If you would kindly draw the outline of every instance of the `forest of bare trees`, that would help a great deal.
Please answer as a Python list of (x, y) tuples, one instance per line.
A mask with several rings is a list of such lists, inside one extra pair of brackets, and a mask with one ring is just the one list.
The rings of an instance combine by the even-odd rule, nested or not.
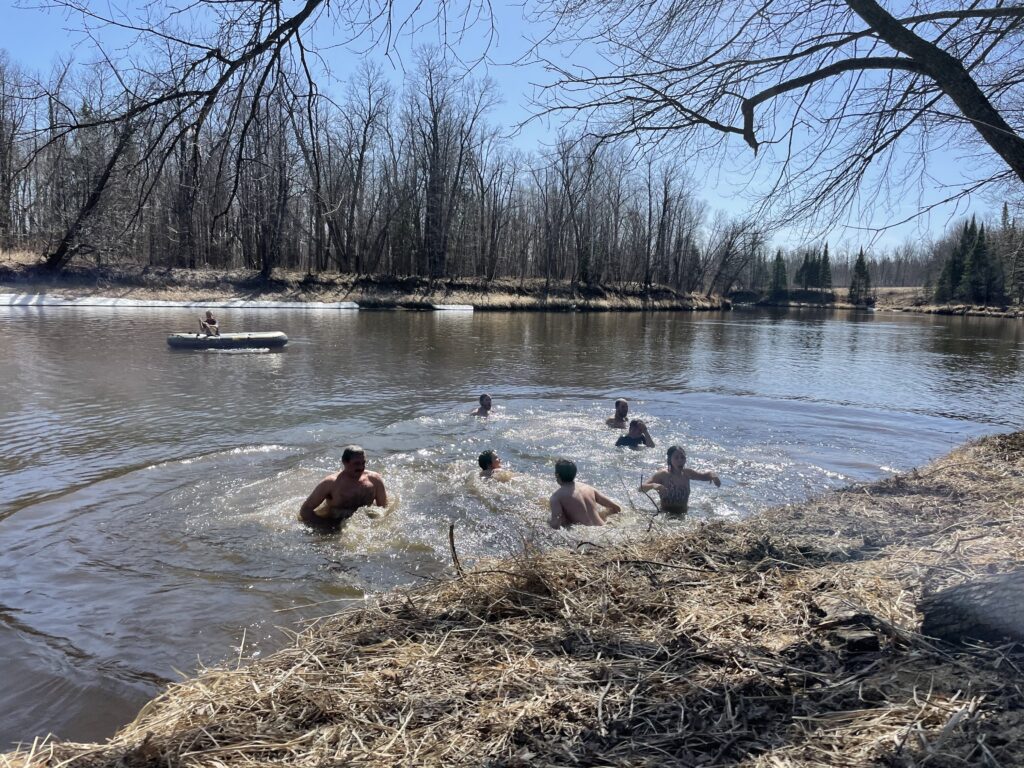
[[(764, 290), (769, 281), (772, 227), (818, 210), (845, 211), (865, 182), (871, 163), (891, 163), (897, 139), (923, 131), (988, 144), (998, 168), (982, 181), (997, 185), (1024, 173), (1013, 122), (1017, 64), (1012, 56), (991, 83), (980, 80), (999, 51), (1011, 51), (1024, 18), (1017, 8), (915, 8), (904, 17), (891, 17), (870, 0), (850, 0), (842, 13), (817, 17), (824, 7), (814, 3), (802, 16), (775, 9), (766, 16), (737, 0), (730, 19), (689, 0), (632, 7), (604, 0), (591, 17), (585, 4), (541, 2), (536, 13), (554, 15), (559, 39), (582, 44), (603, 29), (609, 45), (626, 51), (630, 34), (642, 43), (614, 74), (586, 78), (562, 69), (551, 109), (587, 115), (550, 145), (524, 152), (490, 116), (501, 95), (494, 83), (454, 64), (448, 47), (420, 48), (400, 89), (372, 63), (325, 88), (323, 59), (308, 37), (330, 19), (349, 30), (372, 29), (385, 49), (408, 20), (386, 1), (375, 12), (342, 2), (351, 18), (319, 0), (289, 6), (273, 3), (197, 3), (191, 23), (171, 5), (105, 18), (79, 0), (59, 1), (81, 19), (132, 34), (140, 54), (58, 66), (45, 78), (26, 71), (0, 51), (0, 248), (37, 252), (46, 268), (58, 272), (75, 259), (107, 264), (257, 270), (266, 277), (276, 268), (326, 273), (535, 278), (583, 283), (662, 284), (686, 292), (726, 293), (733, 289)], [(733, 133), (750, 149), (792, 145), (771, 198), (786, 201), (781, 218), (728, 215), (708, 209), (685, 153), (640, 152), (645, 135), (721, 152)], [(949, 245), (941, 240), (868, 253), (874, 285), (929, 285), (936, 279)], [(792, 144), (805, 123), (785, 110), (812, 112), (828, 127), (819, 144)], [(832, 283), (844, 287), (850, 278), (855, 249), (832, 242)], [(785, 254), (791, 280), (809, 253), (824, 249), (824, 238)], [(722, 34), (754, 58), (728, 59), (728, 49), (708, 48)], [(486, 4), (439, 5), (439, 15), (457, 8), (487, 16)], [(769, 39), (790, 40), (792, 52), (778, 55)], [(979, 109), (998, 123), (995, 135), (979, 122)], [(888, 46), (900, 55), (876, 55), (863, 46)], [(696, 55), (704, 71), (685, 64)]]
[[(742, 281), (747, 264), (764, 248), (764, 236), (749, 223), (708, 212), (684, 166), (650, 160), (638, 162), (617, 149), (565, 138), (551, 151), (528, 155), (512, 146), (487, 119), (488, 108), (499, 95), (492, 83), (451, 76), (436, 51), (426, 51), (404, 92), (396, 93), (380, 71), (368, 66), (352, 76), (340, 101), (302, 98), (282, 67), (270, 76), (282, 79), (265, 97), (251, 98), (252, 112), (243, 122), (214, 110), (198, 133), (150, 114), (134, 123), (103, 119), (94, 106), (101, 84), (64, 72), (43, 95), (12, 61), (0, 58), (0, 247), (37, 251), (61, 266), (74, 256), (102, 263), (140, 263), (156, 267), (275, 269), (426, 276), (533, 277), (568, 281), (660, 283), (688, 291), (725, 291)], [(165, 134), (179, 128), (184, 140), (170, 142)]]

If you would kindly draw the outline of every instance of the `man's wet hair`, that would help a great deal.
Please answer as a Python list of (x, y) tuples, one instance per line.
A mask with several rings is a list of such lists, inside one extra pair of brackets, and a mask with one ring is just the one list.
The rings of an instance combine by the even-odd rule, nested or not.
[(684, 449), (680, 446), (676, 445), (671, 445), (667, 450), (667, 458), (669, 466), (671, 466), (672, 459), (673, 455), (677, 452), (682, 452), (685, 459), (686, 453)]
[(640, 427), (644, 426), (644, 422), (640, 419), (632, 419), (629, 423), (629, 428), (631, 429), (635, 426)]
[(478, 460), (478, 464), (482, 470), (490, 470), (498, 456), (495, 450), (486, 450), (479, 455)]
[(563, 458), (557, 460), (555, 464), (555, 471), (556, 475), (561, 482), (566, 483), (573, 482), (577, 474), (577, 466), (573, 461)]
[(351, 460), (353, 456), (360, 455), (366, 456), (363, 448), (357, 445), (348, 445), (343, 449), (342, 458), (342, 463), (347, 463)]
[(479, 400), (480, 405), (484, 405), (483, 404), (485, 398), (489, 398), (490, 400), (491, 396), (487, 393), (484, 393), (480, 395)]
[(614, 404), (616, 408), (620, 405), (624, 405), (628, 406), (628, 401), (623, 398), (619, 398), (615, 400)]

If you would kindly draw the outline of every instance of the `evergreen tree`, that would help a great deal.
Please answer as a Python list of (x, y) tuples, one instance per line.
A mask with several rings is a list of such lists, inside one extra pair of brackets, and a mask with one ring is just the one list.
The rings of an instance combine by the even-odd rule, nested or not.
[(798, 269), (794, 278), (794, 281), (800, 284), (801, 288), (806, 291), (813, 281), (813, 274), (814, 269), (812, 263), (812, 255), (810, 251), (805, 251), (801, 265)]
[(855, 263), (849, 289), (848, 298), (851, 304), (865, 304), (869, 302), (872, 296), (870, 276), (864, 254), (863, 249), (861, 249)]
[(818, 266), (818, 287), (827, 291), (831, 291), (833, 287), (831, 266), (830, 261), (828, 245), (826, 241), (823, 255)]
[(973, 246), (974, 239), (971, 234), (970, 225), (965, 222), (958, 242), (944, 264), (933, 293), (933, 300), (937, 303), (947, 303), (958, 297), (966, 259)]
[(993, 271), (983, 224), (965, 260), (962, 277), (956, 294), (957, 298), (976, 304), (988, 304), (990, 299), (989, 291), (992, 283), (992, 275)]
[(788, 283), (786, 265), (780, 248), (777, 252), (774, 262), (771, 282), (770, 295), (771, 300), (776, 301), (780, 301), (785, 300), (788, 296)]

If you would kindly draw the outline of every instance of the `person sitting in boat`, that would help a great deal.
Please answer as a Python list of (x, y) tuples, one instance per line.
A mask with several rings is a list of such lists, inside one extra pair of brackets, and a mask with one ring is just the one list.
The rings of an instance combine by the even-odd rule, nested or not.
[(220, 334), (219, 326), (218, 322), (210, 310), (206, 310), (205, 317), (200, 319), (200, 325), (201, 329), (200, 333), (204, 333), (208, 336), (219, 336)]
[(575, 482), (577, 468), (574, 462), (563, 458), (555, 462), (555, 473), (559, 487), (550, 498), (550, 526), (555, 529), (576, 524), (595, 526), (604, 526), (609, 515), (618, 513), (622, 510), (619, 505), (589, 485)]
[(388, 502), (385, 486), (380, 474), (365, 469), (366, 463), (365, 451), (360, 446), (350, 445), (344, 448), (342, 455), (342, 470), (323, 478), (303, 504), (299, 512), (299, 519), (306, 524), (319, 530), (335, 530), (360, 508), (369, 506), (386, 507)]
[(645, 423), (638, 419), (630, 420), (627, 434), (620, 436), (615, 444), (618, 447), (627, 447), (636, 450), (642, 447), (654, 447), (655, 444), (649, 433), (648, 429)]
[(627, 428), (627, 419), (629, 407), (628, 401), (623, 398), (615, 399), (614, 408), (614, 415), (606, 420), (606, 425), (612, 428), (623, 429)]
[(641, 484), (639, 490), (643, 492), (654, 490), (659, 494), (661, 512), (683, 514), (687, 513), (691, 479), (713, 483), (717, 487), (721, 487), (720, 477), (712, 472), (699, 472), (686, 467), (687, 456), (684, 449), (676, 444), (667, 449), (668, 467), (653, 474), (648, 482)]
[(472, 413), (477, 416), (484, 417), (489, 416), (492, 406), (492, 397), (488, 394), (485, 393), (480, 395), (479, 400), (479, 407)]

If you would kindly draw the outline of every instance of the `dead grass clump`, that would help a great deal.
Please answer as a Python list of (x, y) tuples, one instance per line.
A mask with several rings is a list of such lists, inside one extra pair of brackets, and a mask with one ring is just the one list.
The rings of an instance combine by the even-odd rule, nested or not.
[(322, 619), (294, 638), (292, 646), (240, 669), (219, 669), (171, 687), (107, 743), (88, 745), (47, 741), (4, 758), (7, 765), (57, 766), (454, 765), (701, 765), (797, 766), (840, 765), (1024, 765), (1022, 659), (1009, 647), (945, 648), (919, 635), (915, 605), (922, 592), (992, 571), (1008, 570), (1024, 559), (1024, 433), (975, 442), (920, 471), (776, 510), (743, 524), (716, 523), (611, 549), (585, 545), (576, 550), (525, 554), (515, 562), (486, 563), (447, 583), (383, 596), (365, 608)]

